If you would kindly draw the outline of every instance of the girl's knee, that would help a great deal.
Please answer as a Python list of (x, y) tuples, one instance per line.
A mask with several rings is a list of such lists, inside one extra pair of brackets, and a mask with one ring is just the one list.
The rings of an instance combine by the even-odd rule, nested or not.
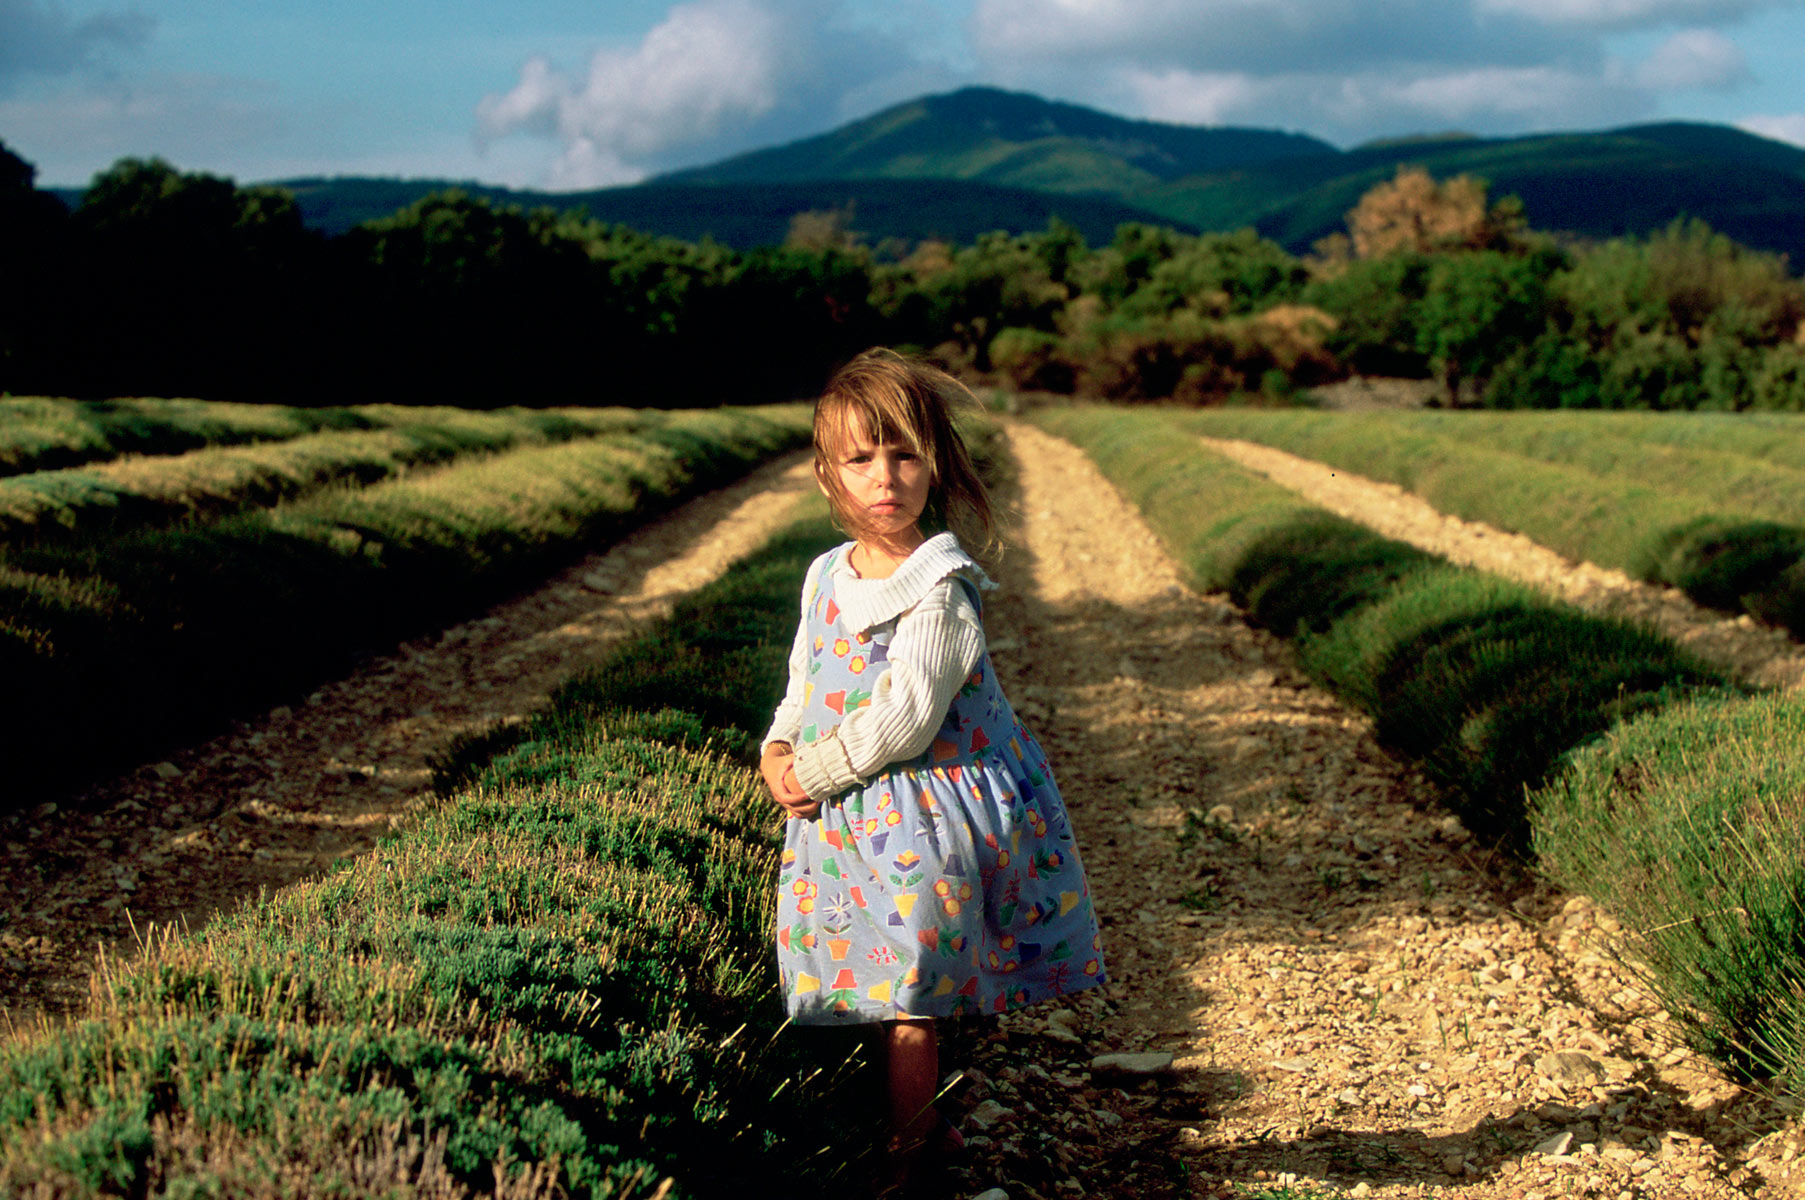
[(885, 1024), (887, 1039), (892, 1046), (904, 1048), (925, 1047), (937, 1041), (934, 1023), (931, 1019), (891, 1020)]

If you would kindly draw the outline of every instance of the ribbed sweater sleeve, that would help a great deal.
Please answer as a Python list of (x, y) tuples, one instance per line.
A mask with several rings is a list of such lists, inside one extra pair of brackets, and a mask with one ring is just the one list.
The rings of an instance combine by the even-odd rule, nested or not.
[(805, 706), (805, 684), (809, 659), (807, 647), (807, 623), (804, 619), (799, 624), (788, 659), (788, 678), (784, 697), (775, 711), (772, 722), (761, 743), (761, 754), (772, 742), (782, 742), (794, 747), (800, 734)]
[(822, 555), (813, 561), (807, 571), (799, 603), (800, 612), (797, 629), (788, 659), (788, 675), (785, 694), (774, 714), (773, 720), (761, 743), (761, 752), (773, 742), (784, 742), (794, 747), (800, 735), (805, 707), (806, 683), (809, 660), (807, 639), (808, 627), (808, 607), (815, 594), (819, 577), (828, 556)]
[(846, 715), (835, 731), (811, 745), (797, 747), (795, 767), (798, 782), (812, 799), (827, 799), (880, 772), (888, 764), (917, 756), (926, 748), (944, 721), (955, 694), (968, 678), (983, 654), (985, 643), (980, 617), (963, 587), (947, 577), (930, 589), (917, 604), (900, 616), (888, 647), (888, 669), (874, 682), (871, 703)]

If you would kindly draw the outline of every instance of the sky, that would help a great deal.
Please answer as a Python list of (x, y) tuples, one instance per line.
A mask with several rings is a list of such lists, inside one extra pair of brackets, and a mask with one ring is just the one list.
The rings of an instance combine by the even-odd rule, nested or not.
[(424, 176), (557, 191), (615, 185), (818, 133), (919, 95), (984, 83), (1132, 116), (1187, 124), (1248, 126), (1307, 132), (1343, 147), (1378, 138), (1456, 131), (1484, 135), (1606, 128), (1655, 120), (1709, 120), (1805, 146), (1805, 0), (685, 0), (256, 0), (0, 0), (0, 142), (38, 168), (38, 186), (80, 186), (121, 157), (152, 157), (248, 183), (310, 175)]

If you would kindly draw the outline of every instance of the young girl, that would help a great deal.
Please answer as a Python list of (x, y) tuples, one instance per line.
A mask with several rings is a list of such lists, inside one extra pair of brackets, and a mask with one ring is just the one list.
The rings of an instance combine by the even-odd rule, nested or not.
[(814, 561), (802, 589), (801, 620), (789, 660), (789, 686), (763, 745), (762, 774), (788, 819), (779, 888), (776, 941), (787, 1010), (798, 1024), (883, 1023), (894, 1154), (905, 1164), (934, 1132), (938, 1053), (933, 1017), (1004, 1012), (1106, 982), (1095, 914), (1065, 809), (1040, 746), (1018, 721), (994, 677), (981, 624), (979, 590), (995, 587), (949, 530), (924, 537), (923, 529), (969, 518), (990, 537), (990, 507), (947, 409), (950, 377), (888, 351), (874, 349), (839, 371), (817, 403), (814, 416), (815, 472), (839, 525), (855, 538)]

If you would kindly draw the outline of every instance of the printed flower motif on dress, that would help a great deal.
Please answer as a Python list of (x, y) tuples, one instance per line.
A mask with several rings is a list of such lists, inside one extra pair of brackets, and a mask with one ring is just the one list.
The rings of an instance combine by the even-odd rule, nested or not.
[(822, 903), (823, 927), (828, 933), (840, 933), (850, 928), (852, 921), (853, 905), (849, 893), (837, 891), (830, 895), (828, 899)]
[(948, 915), (958, 915), (964, 904), (972, 899), (973, 889), (970, 883), (955, 884), (946, 879), (939, 879), (933, 885), (933, 892), (941, 898), (942, 906)]

